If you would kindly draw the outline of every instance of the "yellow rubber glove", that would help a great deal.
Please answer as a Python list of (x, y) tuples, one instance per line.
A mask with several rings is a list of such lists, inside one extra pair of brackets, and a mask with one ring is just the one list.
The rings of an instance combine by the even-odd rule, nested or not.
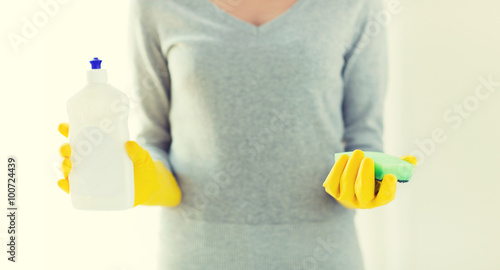
[[(134, 170), (135, 196), (134, 207), (138, 205), (158, 205), (171, 207), (176, 206), (180, 203), (182, 195), (176, 180), (169, 170), (159, 161), (153, 161), (149, 153), (134, 141), (127, 141), (125, 147), (128, 154), (133, 163)], [(69, 194), (69, 182), (68, 178), (72, 165), (70, 160), (71, 150), (69, 143), (64, 143), (60, 149), (60, 154), (64, 159), (61, 168), (65, 178), (58, 181), (58, 185), (61, 189)], [(68, 137), (69, 127), (68, 123), (61, 123), (58, 128), (59, 132), (66, 137)]]
[[(350, 157), (347, 155), (342, 155), (336, 162), (326, 179), (323, 185), (327, 193), (334, 197), (340, 204), (347, 208), (354, 209), (369, 209), (385, 205), (391, 202), (395, 197), (397, 186), (397, 180), (395, 176), (391, 174), (386, 174), (381, 183), (375, 179), (375, 171), (373, 159), (364, 156), (364, 152), (358, 149), (353, 152)], [(416, 159), (412, 156), (405, 156), (400, 158), (416, 165)]]

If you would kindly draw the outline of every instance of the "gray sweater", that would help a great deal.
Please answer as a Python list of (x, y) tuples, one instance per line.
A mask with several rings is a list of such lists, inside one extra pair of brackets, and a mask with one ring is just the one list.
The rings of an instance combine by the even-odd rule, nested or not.
[[(132, 101), (137, 103), (140, 126), (136, 140), (148, 150), (154, 159), (162, 161), (175, 175), (183, 194), (183, 200), (177, 208), (162, 208), (159, 261), (160, 269), (171, 270), (202, 269), (206, 270), (287, 269), (364, 269), (354, 223), (355, 211), (344, 208), (325, 192), (322, 184), (333, 165), (335, 152), (357, 150), (382, 151), (382, 120), (384, 93), (386, 86), (386, 37), (383, 25), (371, 18), (383, 9), (382, 0), (300, 0), (278, 18), (257, 27), (234, 17), (207, 0), (133, 0), (131, 26), (137, 94)], [(234, 5), (239, 1), (223, 1)]]

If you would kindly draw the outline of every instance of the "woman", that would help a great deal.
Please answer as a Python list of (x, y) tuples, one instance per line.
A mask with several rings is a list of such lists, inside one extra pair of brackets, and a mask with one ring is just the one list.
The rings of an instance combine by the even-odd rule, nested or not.
[[(131, 28), (141, 127), (137, 143), (127, 142), (127, 149), (135, 165), (136, 190), (150, 189), (161, 190), (157, 192), (143, 192), (141, 201), (135, 204), (174, 206), (162, 208), (160, 268), (173, 270), (196, 269), (364, 269), (354, 223), (354, 208), (372, 208), (389, 203), (395, 197), (396, 179), (391, 176), (384, 180), (377, 196), (373, 174), (373, 162), (359, 150), (349, 158), (345, 156), (339, 160), (330, 174), (335, 153), (360, 149), (366, 151), (382, 151), (382, 122), (383, 102), (386, 83), (386, 36), (382, 25), (376, 25), (370, 17), (383, 9), (382, 0), (337, 0), (331, 1), (289, 0), (283, 1), (135, 0), (132, 7)], [(157, 178), (161, 187), (151, 188)], [(178, 190), (177, 183), (182, 191), (182, 203)], [(148, 163), (149, 169), (140, 168)]]

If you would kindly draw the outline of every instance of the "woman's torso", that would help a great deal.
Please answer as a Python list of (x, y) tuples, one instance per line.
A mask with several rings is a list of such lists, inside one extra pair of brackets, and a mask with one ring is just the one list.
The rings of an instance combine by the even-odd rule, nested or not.
[[(168, 62), (171, 84), (171, 95), (169, 116), (172, 139), (169, 158), (183, 194), (183, 200), (179, 208), (163, 209), (162, 242), (166, 252), (164, 264), (179, 269), (198, 269), (196, 265), (211, 264), (219, 260), (222, 266), (245, 264), (252, 269), (248, 261), (272, 257), (268, 263), (252, 265), (287, 269), (300, 265), (320, 246), (318, 238), (330, 236), (340, 248), (326, 260), (322, 260), (318, 269), (325, 269), (344, 260), (353, 270), (361, 266), (359, 250), (353, 222), (354, 212), (341, 207), (324, 190), (322, 184), (334, 162), (334, 153), (343, 151), (342, 139), (343, 133), (342, 110), (343, 87), (342, 72), (344, 57), (356, 33), (354, 27), (363, 1), (320, 1), (300, 0), (278, 17), (258, 27), (234, 17), (206, 0), (177, 0), (163, 1), (151, 0), (157, 20), (163, 55)], [(235, 262), (219, 259), (232, 257), (247, 251), (253, 256), (238, 258)]]

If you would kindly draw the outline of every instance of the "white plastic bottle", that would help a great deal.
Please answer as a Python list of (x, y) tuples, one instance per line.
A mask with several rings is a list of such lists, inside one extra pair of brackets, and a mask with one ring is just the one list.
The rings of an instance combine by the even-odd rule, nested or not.
[(94, 58), (91, 62), (92, 69), (87, 71), (88, 84), (76, 94), (67, 101), (67, 110), (69, 117), (69, 141), (72, 151), (71, 156), (72, 168), (69, 175), (70, 196), (74, 208), (84, 210), (123, 210), (133, 207), (135, 197), (133, 164), (125, 149), (125, 142), (129, 140), (128, 119), (130, 102), (127, 96), (119, 90), (107, 83), (107, 75), (106, 70), (100, 68), (101, 60)]

